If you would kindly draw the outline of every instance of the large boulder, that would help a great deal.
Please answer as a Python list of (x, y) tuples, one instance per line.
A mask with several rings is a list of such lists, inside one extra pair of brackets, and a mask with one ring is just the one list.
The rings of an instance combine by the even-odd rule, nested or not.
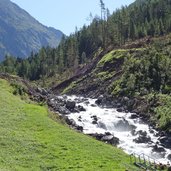
[(70, 110), (74, 110), (74, 109), (76, 105), (75, 101), (67, 100), (66, 103), (66, 108)]
[(64, 119), (66, 123), (74, 129), (80, 131), (78, 132), (83, 132), (83, 127), (76, 124), (76, 122), (72, 119), (70, 119), (66, 116), (61, 117)]
[(104, 142), (115, 146), (119, 144), (119, 138), (115, 137), (115, 136), (108, 132), (104, 134), (97, 134), (99, 133), (91, 134), (88, 135), (95, 137), (96, 139)]
[(56, 105), (55, 109), (54, 107), (55, 111), (57, 111), (61, 114), (66, 115), (70, 114), (70, 111), (66, 108), (64, 106)]
[(79, 107), (77, 107), (80, 112), (82, 111), (86, 111), (86, 110), (83, 106), (79, 105), (77, 106)]
[(67, 124), (71, 126), (75, 126), (76, 124), (76, 123), (73, 119), (69, 119), (67, 116), (63, 116), (63, 118)]
[(98, 119), (96, 115), (91, 116), (92, 120), (93, 118), (92, 124), (98, 124), (97, 120), (98, 122)]
[(159, 147), (156, 143), (153, 147), (152, 151), (154, 152), (161, 153), (166, 152), (166, 151), (163, 147)]
[(167, 156), (168, 160), (170, 160), (171, 162), (171, 154), (170, 154)]
[(115, 146), (119, 144), (119, 138), (116, 137), (112, 135), (106, 135), (102, 137), (101, 140), (105, 142)]
[(101, 105), (104, 99), (103, 95), (99, 96), (97, 100), (94, 102), (98, 105)]
[(137, 132), (138, 136), (138, 137), (133, 140), (134, 142), (139, 143), (147, 143), (151, 142), (151, 137), (148, 136), (146, 131), (143, 131), (141, 130)]
[(83, 127), (78, 125), (77, 126), (76, 124), (75, 129), (81, 132), (83, 132)]
[(88, 134), (91, 136), (97, 139), (97, 140), (101, 140), (104, 135), (105, 134), (91, 133), (93, 134)]
[(132, 115), (131, 113), (130, 119), (137, 119), (138, 117), (138, 115), (134, 113)]
[(122, 107), (118, 108), (117, 107), (117, 112), (124, 112), (124, 108)]
[(171, 137), (167, 136), (163, 136), (158, 139), (163, 146), (167, 148), (171, 148)]

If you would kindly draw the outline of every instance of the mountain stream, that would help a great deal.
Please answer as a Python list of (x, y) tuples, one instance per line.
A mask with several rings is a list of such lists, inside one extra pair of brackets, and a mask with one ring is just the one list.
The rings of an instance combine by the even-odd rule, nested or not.
[(91, 99), (73, 96), (67, 96), (67, 100), (68, 99), (72, 101), (75, 101), (77, 106), (82, 106), (85, 110), (78, 113), (72, 113), (68, 115), (68, 118), (74, 120), (77, 125), (83, 127), (83, 134), (104, 134), (107, 132), (113, 135), (119, 139), (119, 143), (117, 146), (125, 151), (126, 153), (131, 154), (135, 153), (136, 154), (143, 154), (150, 157), (150, 159), (153, 159), (160, 163), (167, 164), (170, 162), (169, 157), (167, 157), (171, 155), (171, 149), (168, 149), (163, 146), (162, 145), (159, 140), (159, 135), (157, 131), (153, 129), (145, 123), (138, 117), (136, 117), (136, 114), (131, 113), (119, 112), (114, 108), (101, 107), (95, 104), (96, 99)]

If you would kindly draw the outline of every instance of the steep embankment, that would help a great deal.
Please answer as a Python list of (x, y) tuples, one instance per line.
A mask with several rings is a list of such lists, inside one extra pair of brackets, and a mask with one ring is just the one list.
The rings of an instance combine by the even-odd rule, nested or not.
[[(97, 62), (92, 70), (83, 76), (73, 80), (67, 87), (60, 87), (61, 93), (75, 94), (92, 97), (98, 97), (102, 94), (104, 96), (103, 101), (108, 101), (112, 102), (113, 106), (119, 108), (120, 111), (128, 111), (135, 112), (144, 117), (144, 119), (154, 126), (164, 131), (168, 135), (171, 131), (171, 122), (170, 103), (171, 101), (170, 96), (171, 78), (170, 74), (171, 70), (171, 57), (170, 53), (171, 43), (171, 39), (170, 35), (158, 38), (155, 38), (148, 40), (149, 45), (147, 46), (146, 42), (144, 42), (143, 46), (136, 46), (136, 44), (125, 46), (121, 49), (117, 49), (113, 50), (106, 54)], [(53, 91), (56, 91), (55, 87)]]
[[(119, 170), (125, 170), (125, 164), (129, 164), (129, 157), (120, 150), (116, 148), (97, 141), (91, 138), (71, 130), (65, 125), (61, 124), (58, 119), (47, 111), (47, 108), (34, 104), (29, 100), (29, 104), (24, 101), (18, 96), (12, 95), (16, 93), (16, 86), (11, 87), (7, 81), (0, 79), (0, 119), (0, 170), (49, 170), (82, 170), (91, 171), (96, 170), (100, 171)], [(49, 117), (49, 116), (53, 117), (55, 121)]]

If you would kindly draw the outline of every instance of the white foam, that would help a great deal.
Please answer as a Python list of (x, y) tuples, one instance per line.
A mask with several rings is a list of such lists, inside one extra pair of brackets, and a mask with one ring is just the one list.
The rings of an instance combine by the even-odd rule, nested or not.
[[(113, 134), (120, 139), (120, 145), (119, 143), (118, 147), (122, 148), (124, 151), (130, 154), (134, 153), (139, 154), (143, 153), (146, 155), (156, 159), (160, 162), (165, 164), (168, 162), (167, 158), (168, 154), (171, 154), (171, 150), (165, 148), (166, 152), (166, 153), (163, 157), (161, 154), (152, 152), (152, 145), (154, 145), (159, 137), (154, 136), (157, 132), (154, 129), (152, 134), (150, 131), (150, 127), (139, 119), (130, 119), (131, 113), (117, 112), (116, 109), (112, 108), (102, 108), (97, 106), (90, 106), (95, 104), (95, 99), (88, 99), (89, 103), (82, 102), (78, 104), (81, 105), (87, 110), (79, 113), (70, 113), (69, 118), (74, 120), (78, 126), (83, 126), (83, 131), (85, 134), (96, 133), (102, 133), (109, 132)], [(143, 130), (141, 131), (146, 131), (148, 136), (150, 136), (152, 141), (153, 141), (153, 144), (145, 144), (143, 143), (139, 144), (134, 142), (133, 139), (135, 139), (138, 135), (134, 136), (131, 134), (130, 125), (132, 125), (136, 127), (136, 131)], [(94, 124), (92, 123), (93, 119), (92, 116), (96, 115), (98, 119), (98, 124)], [(73, 100), (77, 98), (83, 99), (81, 97), (71, 96), (67, 97), (72, 100)], [(127, 124), (126, 128), (120, 125), (124, 123), (123, 122)], [(80, 122), (80, 118), (81, 116), (81, 120)]]

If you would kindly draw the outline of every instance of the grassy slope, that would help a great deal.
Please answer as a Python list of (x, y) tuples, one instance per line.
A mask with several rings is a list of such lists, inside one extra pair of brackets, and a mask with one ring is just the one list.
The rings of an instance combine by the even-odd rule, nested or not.
[(129, 157), (120, 150), (114, 147), (97, 141), (89, 137), (83, 135), (72, 130), (58, 122), (54, 121), (48, 117), (48, 113), (46, 108), (32, 104), (28, 104), (12, 94), (12, 89), (5, 80), (0, 79), (0, 170), (10, 170), (14, 171), (27, 170), (57, 170), (61, 171), (64, 170), (68, 171), (71, 170), (75, 171), (79, 170), (90, 171), (99, 170), (105, 171), (116, 170), (120, 171), (125, 170), (123, 164), (125, 163), (129, 164)]

